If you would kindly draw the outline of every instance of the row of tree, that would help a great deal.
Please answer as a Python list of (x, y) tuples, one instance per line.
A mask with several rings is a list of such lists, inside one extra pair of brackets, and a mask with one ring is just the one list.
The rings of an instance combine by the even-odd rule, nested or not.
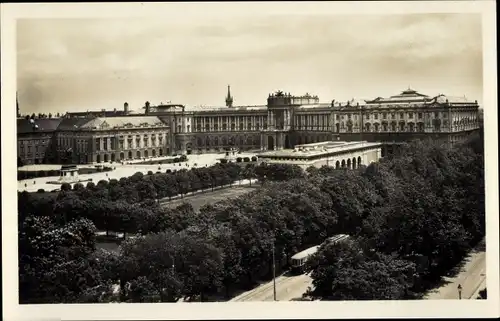
[[(98, 230), (136, 234), (137, 233), (145, 234), (165, 230), (170, 217), (176, 217), (177, 212), (160, 206), (157, 201), (163, 199), (185, 194), (196, 191), (213, 189), (220, 186), (229, 185), (241, 179), (251, 179), (259, 177), (263, 180), (266, 175), (270, 180), (283, 179), (283, 175), (273, 176), (272, 172), (279, 173), (285, 171), (281, 165), (261, 165), (257, 166), (250, 164), (243, 168), (233, 163), (215, 165), (210, 167), (183, 169), (168, 173), (144, 174), (139, 172), (127, 178), (103, 180), (96, 183), (88, 182), (85, 187), (82, 183), (74, 184), (73, 188), (68, 184), (62, 184), (60, 193), (34, 194), (26, 192), (20, 193), (18, 199), (19, 216), (21, 221), (26, 217), (33, 215), (40, 216), (53, 216), (60, 217), (65, 223), (77, 218), (86, 218), (92, 221)], [(290, 167), (289, 174), (291, 178), (299, 172), (296, 167)], [(185, 207), (180, 207), (183, 214)]]
[[(328, 236), (339, 233), (351, 234), (354, 241), (339, 247), (323, 246), (312, 261), (314, 288), (309, 295), (325, 299), (390, 299), (413, 298), (424, 291), (484, 235), (484, 186), (482, 148), (477, 140), (453, 149), (428, 142), (410, 144), (401, 155), (357, 170), (334, 169), (330, 167), (307, 171), (308, 175), (295, 166), (275, 165), (249, 166), (238, 172), (235, 164), (218, 164), (211, 169), (221, 175), (206, 176), (193, 170), (178, 174), (134, 175), (121, 184), (117, 182), (103, 183), (70, 191), (63, 191), (50, 203), (20, 210), (24, 212), (20, 234), (26, 240), (20, 243), (20, 271), (24, 289), (32, 289), (21, 293), (21, 302), (105, 302), (113, 299), (113, 284), (119, 284), (119, 294), (113, 300), (125, 302), (174, 302), (183, 298), (202, 301), (231, 296), (234, 291), (251, 288), (254, 284), (271, 276), (273, 246), (275, 251), (278, 271), (286, 266), (289, 257), (301, 249), (321, 243)], [(263, 182), (262, 187), (244, 196), (207, 205), (197, 213), (187, 204), (172, 210), (163, 209), (154, 202), (158, 194), (175, 186), (181, 191), (184, 185), (193, 188), (225, 176), (234, 179), (245, 175), (246, 169)], [(118, 254), (93, 250), (93, 233), (59, 234), (67, 227), (83, 221), (100, 227), (112, 224), (139, 229), (143, 236), (124, 241)], [(56, 253), (84, 253), (77, 257), (69, 255), (53, 263), (64, 262), (77, 265), (86, 271), (85, 283), (72, 274), (58, 280), (61, 284), (49, 294), (40, 294), (38, 278), (55, 281), (48, 267), (53, 258), (47, 252), (28, 250), (41, 240), (45, 237), (60, 237), (52, 244), (67, 244), (56, 249)], [(120, 218), (120, 224), (106, 222), (105, 218), (115, 211)], [(31, 227), (37, 221), (48, 221), (46, 229)], [(27, 261), (23, 261), (24, 247), (32, 254)], [(178, 184), (168, 183), (171, 179), (175, 177)], [(76, 237), (77, 243), (69, 235)]]
[[(341, 300), (358, 299), (405, 299), (420, 296), (456, 265), (485, 235), (485, 200), (483, 139), (479, 136), (465, 144), (452, 149), (429, 143), (412, 144), (403, 149), (400, 157), (382, 161), (378, 164), (371, 164), (361, 176), (372, 188), (362, 191), (368, 195), (360, 199), (372, 199), (373, 203), (367, 207), (356, 202), (357, 197), (351, 198), (351, 205), (362, 205), (356, 210), (346, 215), (358, 222), (345, 230), (358, 238), (350, 244), (324, 245), (310, 263), (315, 289), (309, 292), (310, 297)], [(339, 186), (334, 194), (339, 195), (346, 186), (350, 182)]]

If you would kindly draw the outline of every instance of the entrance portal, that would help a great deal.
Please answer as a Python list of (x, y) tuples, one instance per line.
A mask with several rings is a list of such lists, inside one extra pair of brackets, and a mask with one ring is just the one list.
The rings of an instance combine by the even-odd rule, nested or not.
[(274, 138), (272, 136), (268, 136), (268, 148), (266, 149), (270, 150), (274, 150)]
[(285, 149), (291, 149), (290, 140), (288, 135), (285, 135)]

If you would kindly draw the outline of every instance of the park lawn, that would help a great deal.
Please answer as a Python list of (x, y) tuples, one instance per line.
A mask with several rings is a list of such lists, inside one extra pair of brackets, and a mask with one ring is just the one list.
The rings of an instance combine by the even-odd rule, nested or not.
[(162, 205), (170, 208), (174, 208), (184, 203), (188, 203), (191, 204), (195, 212), (198, 212), (200, 208), (207, 204), (214, 203), (224, 200), (237, 197), (248, 193), (256, 189), (258, 185), (254, 183), (251, 187), (248, 185), (242, 186), (238, 186), (237, 183), (232, 187), (220, 189), (213, 191), (209, 191), (188, 196), (168, 202), (163, 203)]

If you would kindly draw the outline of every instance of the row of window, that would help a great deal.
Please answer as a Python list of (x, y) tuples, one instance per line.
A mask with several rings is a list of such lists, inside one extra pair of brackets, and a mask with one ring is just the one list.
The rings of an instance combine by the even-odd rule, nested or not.
[(46, 140), (42, 140), (36, 139), (34, 140), (19, 140), (19, 143), (21, 146), (26, 145), (45, 145), (49, 142)]
[(219, 142), (219, 137), (215, 137), (211, 138), (207, 137), (205, 139), (198, 137), (196, 141), (197, 146), (218, 146), (220, 143), (222, 146), (229, 145), (235, 145), (237, 141), (238, 145), (260, 145), (261, 141), (260, 136), (248, 137), (246, 139), (242, 136), (237, 138), (233, 137), (222, 137)]
[[(209, 124), (205, 124), (204, 129), (201, 124), (198, 124), (196, 128), (198, 132), (202, 132), (203, 131), (207, 132), (214, 131), (219, 131), (219, 127), (218, 124), (213, 124), (212, 128)], [(267, 123), (263, 124), (262, 128), (261, 129), (260, 123), (256, 123), (254, 128), (252, 128), (252, 123), (248, 123), (246, 129), (247, 130), (254, 130), (267, 129)], [(236, 130), (236, 125), (235, 123), (231, 123), (229, 127), (229, 130), (234, 131)], [(228, 127), (226, 123), (222, 123), (221, 130), (224, 131), (228, 130)], [(241, 131), (245, 130), (245, 128), (244, 123), (239, 123), (239, 125), (238, 129)], [(188, 133), (190, 131), (190, 127), (188, 124), (187, 129)], [(181, 131), (181, 127), (179, 126), (178, 130)]]

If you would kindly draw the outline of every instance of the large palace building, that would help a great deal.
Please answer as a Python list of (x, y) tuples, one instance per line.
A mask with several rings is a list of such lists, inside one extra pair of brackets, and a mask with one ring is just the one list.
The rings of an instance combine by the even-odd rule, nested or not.
[[(18, 155), (24, 163), (62, 162), (83, 163), (97, 163), (111, 160), (115, 161), (165, 155), (219, 152), (233, 148), (262, 151), (290, 149), (297, 145), (331, 141), (362, 141), (383, 143), (382, 156), (391, 152), (394, 145), (415, 139), (434, 138), (451, 144), (463, 140), (480, 126), (478, 101), (470, 101), (463, 97), (451, 97), (441, 94), (432, 98), (409, 89), (388, 98), (379, 97), (372, 100), (354, 100), (343, 102), (320, 103), (318, 97), (310, 94), (296, 96), (280, 91), (269, 95), (265, 105), (251, 106), (234, 106), (229, 85), (224, 107), (190, 107), (178, 104), (161, 104), (153, 107), (147, 101), (141, 113), (130, 112), (126, 102), (123, 111), (104, 111), (77, 113), (67, 113), (63, 118), (50, 123), (49, 131), (34, 127), (38, 120), (18, 119)], [(47, 141), (51, 141), (42, 153), (35, 154), (30, 145), (35, 146), (38, 135), (45, 135)], [(52, 155), (49, 160), (43, 155)]]

